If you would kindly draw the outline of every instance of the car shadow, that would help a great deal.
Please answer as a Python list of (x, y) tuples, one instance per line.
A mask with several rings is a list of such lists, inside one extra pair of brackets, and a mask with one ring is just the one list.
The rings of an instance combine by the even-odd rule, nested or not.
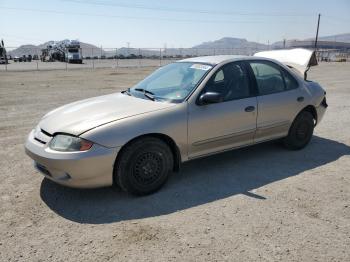
[(61, 216), (72, 221), (83, 223), (99, 224), (164, 215), (239, 194), (243, 194), (264, 201), (265, 197), (261, 195), (257, 195), (250, 191), (276, 181), (301, 174), (302, 172), (316, 168), (336, 160), (345, 155), (350, 155), (350, 146), (328, 139), (315, 136), (305, 149), (298, 151), (288, 151), (276, 143), (267, 143), (223, 153), (213, 156), (191, 161), (184, 164), (180, 173), (173, 174), (166, 185), (159, 191), (149, 196), (137, 197), (129, 195), (115, 188), (85, 189), (77, 189), (67, 188), (56, 184), (47, 179), (42, 180), (40, 191), (41, 197), (48, 207)]

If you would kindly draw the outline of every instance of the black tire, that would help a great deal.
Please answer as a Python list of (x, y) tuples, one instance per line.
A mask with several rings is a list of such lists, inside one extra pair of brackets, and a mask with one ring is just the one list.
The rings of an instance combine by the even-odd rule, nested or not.
[(126, 192), (137, 195), (144, 195), (152, 193), (160, 189), (167, 180), (173, 167), (173, 156), (171, 150), (168, 145), (159, 139), (151, 137), (145, 137), (132, 142), (121, 152), (121, 156), (117, 161), (114, 172), (114, 181)]
[(289, 130), (288, 136), (283, 140), (284, 144), (288, 149), (295, 150), (299, 150), (305, 147), (310, 141), (312, 137), (314, 128), (314, 119), (311, 113), (306, 111), (302, 111), (295, 119), (292, 124)]

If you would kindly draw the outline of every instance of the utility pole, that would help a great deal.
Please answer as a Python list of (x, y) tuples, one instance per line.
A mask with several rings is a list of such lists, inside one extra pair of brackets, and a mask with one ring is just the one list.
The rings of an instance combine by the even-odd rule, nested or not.
[(127, 54), (129, 57), (130, 49), (130, 42), (127, 42)]
[(317, 46), (318, 36), (319, 30), (320, 20), (321, 14), (318, 14), (318, 19), (317, 28), (315, 42), (314, 48), (316, 52)]

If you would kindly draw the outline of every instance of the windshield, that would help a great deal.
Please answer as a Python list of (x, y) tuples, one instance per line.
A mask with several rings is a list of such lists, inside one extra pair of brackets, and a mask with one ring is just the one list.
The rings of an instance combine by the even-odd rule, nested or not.
[(144, 93), (152, 94), (155, 100), (167, 100), (173, 102), (181, 102), (194, 90), (201, 80), (212, 68), (212, 66), (206, 64), (187, 62), (176, 62), (160, 68), (129, 90), (131, 94), (138, 97), (144, 98)]
[(73, 53), (77, 53), (78, 51), (79, 50), (74, 48), (73, 50), (72, 48), (68, 50), (68, 52)]

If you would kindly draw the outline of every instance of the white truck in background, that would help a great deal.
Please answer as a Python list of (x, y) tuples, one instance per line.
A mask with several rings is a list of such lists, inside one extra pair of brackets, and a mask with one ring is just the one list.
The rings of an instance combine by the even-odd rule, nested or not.
[(67, 40), (69, 41), (63, 43), (65, 56), (65, 61), (69, 63), (77, 63), (81, 64), (82, 62), (82, 51), (80, 46), (80, 42), (76, 40), (70, 40), (72, 41)]
[(76, 40), (62, 40), (64, 41), (54, 42), (50, 42), (45, 49), (42, 49), (42, 53), (41, 58), (42, 61), (58, 61), (70, 63), (80, 63), (80, 65), (83, 61), (82, 56), (82, 51), (80, 46), (80, 42)]

